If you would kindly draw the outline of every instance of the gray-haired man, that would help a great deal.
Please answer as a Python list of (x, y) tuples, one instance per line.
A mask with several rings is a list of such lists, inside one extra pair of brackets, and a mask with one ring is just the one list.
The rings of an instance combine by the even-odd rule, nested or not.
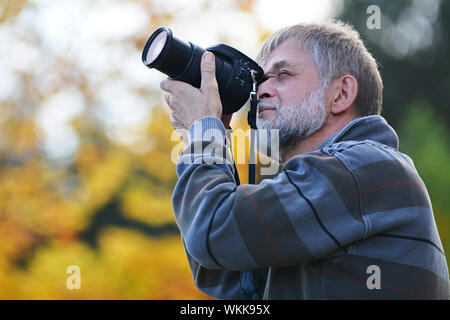
[[(271, 36), (265, 43), (258, 56), (258, 61), (264, 68), (266, 80), (258, 86), (258, 128), (279, 130), (281, 159), (284, 164), (283, 171), (273, 179), (266, 179), (257, 185), (236, 185), (233, 166), (216, 153), (193, 153), (189, 147), (182, 154), (177, 165), (178, 182), (173, 193), (173, 206), (195, 282), (199, 289), (214, 297), (235, 299), (244, 298), (295, 299), (449, 299), (448, 267), (435, 223), (428, 193), (410, 158), (398, 151), (398, 136), (380, 115), (382, 100), (382, 82), (376, 63), (354, 30), (346, 24), (335, 22), (324, 24), (303, 24), (284, 29)], [(202, 84), (200, 90), (178, 81), (164, 80), (160, 87), (167, 92), (166, 100), (172, 112), (171, 122), (175, 129), (189, 129), (190, 143), (225, 148), (221, 139), (213, 139), (206, 133), (211, 129), (224, 133), (230, 119), (223, 119), (214, 71), (213, 55), (206, 53), (202, 62)]]

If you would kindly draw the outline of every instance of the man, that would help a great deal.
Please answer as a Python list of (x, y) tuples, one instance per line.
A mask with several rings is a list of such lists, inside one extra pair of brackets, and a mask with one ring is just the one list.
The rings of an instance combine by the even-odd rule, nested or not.
[(258, 128), (279, 130), (281, 158), (284, 164), (283, 171), (273, 179), (266, 179), (257, 185), (237, 185), (234, 176), (233, 165), (226, 160), (223, 152), (207, 151), (225, 149), (223, 139), (217, 139), (217, 131), (224, 135), (230, 119), (223, 117), (215, 76), (213, 55), (205, 52), (201, 65), (202, 81), (200, 90), (173, 80), (165, 80), (160, 84), (171, 111), (171, 123), (175, 129), (189, 129), (190, 146), (180, 156), (177, 166), (178, 181), (173, 194), (173, 206), (196, 286), (211, 296), (228, 299), (251, 298), (280, 299), (449, 299), (448, 267), (436, 226), (428, 193), (410, 158), (398, 151), (398, 136), (380, 115), (382, 100), (382, 81), (375, 61), (365, 47), (356, 31), (346, 24), (335, 22), (324, 24), (302, 24), (283, 29), (270, 37), (263, 46), (257, 60), (264, 68), (266, 80), (258, 86)]

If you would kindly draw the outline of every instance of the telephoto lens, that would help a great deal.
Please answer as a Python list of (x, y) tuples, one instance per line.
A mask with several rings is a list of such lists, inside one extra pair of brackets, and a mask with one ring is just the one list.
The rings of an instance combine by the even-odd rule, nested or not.
[[(200, 64), (202, 55), (207, 50), (215, 54), (216, 72), (216, 77), (218, 84), (224, 114), (231, 114), (237, 111), (245, 104), (249, 97), (254, 80), (257, 84), (263, 81), (263, 70), (257, 63), (239, 51), (225, 44), (221, 44), (204, 49), (192, 43), (188, 43), (173, 36), (172, 31), (167, 28), (162, 27), (153, 32), (145, 46), (142, 55), (142, 61), (149, 68), (154, 68), (170, 77), (171, 79), (186, 82), (198, 88), (200, 87), (201, 79)], [(254, 75), (253, 81), (251, 73), (253, 69)]]

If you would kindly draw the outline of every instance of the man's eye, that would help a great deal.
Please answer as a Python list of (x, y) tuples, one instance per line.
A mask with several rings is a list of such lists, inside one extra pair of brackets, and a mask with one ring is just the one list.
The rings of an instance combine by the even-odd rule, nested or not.
[(278, 80), (282, 79), (287, 76), (289, 76), (292, 74), (288, 71), (279, 71), (279, 72), (271, 74), (265, 75), (260, 84), (270, 79), (271, 78), (278, 79)]
[(277, 75), (278, 78), (281, 78), (289, 75), (291, 74), (287, 71), (280, 71)]

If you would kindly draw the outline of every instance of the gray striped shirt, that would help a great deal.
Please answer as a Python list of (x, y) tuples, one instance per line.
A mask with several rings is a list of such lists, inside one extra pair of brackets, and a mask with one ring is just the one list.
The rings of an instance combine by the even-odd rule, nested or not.
[[(449, 299), (449, 280), (447, 263), (434, 218), (428, 192), (411, 159), (398, 151), (398, 136), (381, 116), (370, 116), (356, 119), (331, 137), (314, 152), (298, 155), (286, 162), (282, 172), (272, 179), (266, 179), (257, 185), (236, 185), (233, 165), (226, 157), (226, 148), (222, 139), (213, 139), (207, 132), (211, 129), (226, 135), (221, 120), (212, 116), (199, 119), (190, 128), (190, 143), (178, 159), (177, 170), (178, 180), (173, 193), (173, 207), (195, 283), (198, 289), (211, 296), (223, 299), (240, 299), (241, 271), (259, 268), (268, 268), (268, 276), (263, 286), (265, 299)], [(195, 132), (194, 125), (201, 125), (201, 131)], [(205, 152), (211, 148), (225, 152)]]

